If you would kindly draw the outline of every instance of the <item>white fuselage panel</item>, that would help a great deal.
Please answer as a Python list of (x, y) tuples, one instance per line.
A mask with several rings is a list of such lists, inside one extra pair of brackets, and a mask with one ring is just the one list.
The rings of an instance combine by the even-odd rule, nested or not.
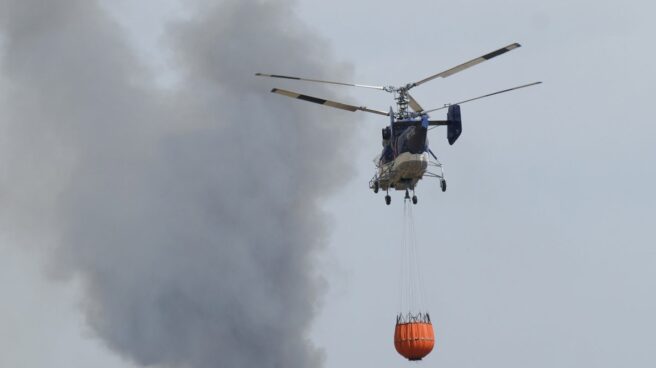
[(378, 178), (380, 189), (387, 190), (391, 188), (398, 190), (412, 189), (425, 173), (428, 167), (429, 159), (427, 153), (415, 154), (405, 152), (397, 156), (395, 160), (379, 167)]

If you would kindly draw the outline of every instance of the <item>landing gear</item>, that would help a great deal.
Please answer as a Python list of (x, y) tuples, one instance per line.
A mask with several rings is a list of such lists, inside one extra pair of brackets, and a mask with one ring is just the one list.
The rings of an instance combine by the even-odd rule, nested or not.
[(447, 188), (447, 186), (446, 181), (443, 179), (442, 178), (440, 183), (442, 191), (445, 192)]
[(374, 193), (378, 193), (379, 189), (379, 185), (378, 181), (375, 181), (374, 184), (373, 189)]
[(416, 195), (414, 193), (414, 188), (413, 190), (413, 194), (412, 198), (410, 197), (409, 192), (406, 188), (405, 195), (405, 200), (409, 200), (411, 199), (413, 204), (417, 204), (418, 200)]
[(391, 201), (391, 197), (388, 193), (385, 197), (385, 201), (387, 205), (390, 205)]

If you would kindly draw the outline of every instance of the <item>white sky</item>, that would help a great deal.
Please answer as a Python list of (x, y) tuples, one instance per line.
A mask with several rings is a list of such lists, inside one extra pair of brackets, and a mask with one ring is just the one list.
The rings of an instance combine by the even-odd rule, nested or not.
[[(437, 349), (424, 363), (429, 366), (488, 367), (646, 367), (655, 365), (656, 256), (653, 225), (656, 144), (650, 102), (656, 92), (652, 19), (656, 6), (647, 1), (480, 1), (304, 1), (299, 1), (298, 14), (333, 44), (335, 56), (354, 65), (358, 83), (399, 84), (416, 80), (516, 41), (525, 46), (457, 75), (419, 87), (413, 94), (426, 108), (537, 80), (545, 81), (541, 86), (463, 105), (464, 134), (454, 146), (447, 146), (444, 130), (432, 134), (431, 146), (445, 165), (449, 190), (442, 194), (437, 182), (423, 181), (418, 189), (419, 203), (415, 212), (428, 303), (437, 331)], [(325, 350), (326, 367), (364, 366), (393, 367), (408, 365), (394, 351), (392, 338), (398, 295), (401, 193), (396, 193), (391, 207), (367, 189), (384, 119), (344, 112), (362, 139), (362, 148), (352, 156), (359, 173), (325, 206), (333, 218), (334, 231), (321, 267), (330, 287), (310, 338)], [(50, 283), (41, 272), (44, 256), (4, 246), (0, 260), (0, 284), (6, 299), (0, 305), (1, 367), (129, 367), (90, 336), (76, 310), (76, 285)], [(122, 0), (106, 4), (134, 36), (134, 45), (159, 75), (164, 85), (175, 80), (166, 70), (166, 52), (157, 40), (163, 21), (180, 15), (181, 8), (175, 0), (133, 2)], [(390, 104), (389, 96), (374, 91), (334, 89), (345, 101), (381, 109)], [(312, 85), (298, 85), (298, 90), (311, 93)], [(294, 70), (270, 70), (274, 73), (294, 74)], [(263, 91), (275, 84), (263, 80)], [(318, 119), (324, 110), (317, 106)]]

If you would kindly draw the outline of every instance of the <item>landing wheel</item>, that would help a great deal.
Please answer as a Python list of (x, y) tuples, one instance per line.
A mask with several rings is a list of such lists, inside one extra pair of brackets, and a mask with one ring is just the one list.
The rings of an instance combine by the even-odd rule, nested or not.
[(390, 195), (386, 195), (385, 197), (385, 201), (387, 205), (390, 205), (391, 201), (391, 197)]
[(443, 192), (445, 192), (447, 188), (447, 185), (445, 180), (443, 178), (441, 181), (441, 188)]
[(417, 196), (415, 195), (413, 195), (412, 200), (413, 204), (415, 204), (416, 205), (418, 201)]
[(378, 181), (375, 181), (374, 183), (374, 187), (373, 189), (374, 193), (378, 193), (379, 189), (379, 185)]

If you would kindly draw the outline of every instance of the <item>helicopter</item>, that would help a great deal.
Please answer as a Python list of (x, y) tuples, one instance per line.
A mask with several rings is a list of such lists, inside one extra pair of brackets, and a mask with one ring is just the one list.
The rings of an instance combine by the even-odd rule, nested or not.
[[(415, 190), (418, 183), (424, 176), (439, 179), (441, 190), (446, 191), (446, 182), (442, 165), (428, 145), (428, 131), (438, 126), (447, 126), (447, 141), (452, 146), (462, 133), (462, 125), (460, 105), (469, 102), (507, 92), (540, 84), (540, 81), (514, 87), (453, 103), (448, 103), (436, 108), (426, 110), (408, 93), (411, 89), (438, 78), (445, 78), (522, 46), (517, 42), (499, 49), (418, 81), (406, 84), (400, 87), (357, 84), (273, 74), (256, 73), (255, 76), (337, 85), (381, 90), (393, 94), (397, 109), (390, 107), (389, 111), (380, 110), (333, 101), (278, 88), (273, 88), (271, 92), (292, 98), (353, 112), (361, 111), (389, 117), (389, 125), (382, 129), (382, 151), (374, 160), (376, 171), (368, 186), (375, 194), (382, 190), (386, 192), (385, 201), (388, 206), (391, 202), (390, 190), (405, 191), (405, 201), (410, 199), (409, 191), (412, 191), (412, 203), (416, 205), (418, 201)], [(429, 113), (447, 108), (446, 120), (430, 120)]]

